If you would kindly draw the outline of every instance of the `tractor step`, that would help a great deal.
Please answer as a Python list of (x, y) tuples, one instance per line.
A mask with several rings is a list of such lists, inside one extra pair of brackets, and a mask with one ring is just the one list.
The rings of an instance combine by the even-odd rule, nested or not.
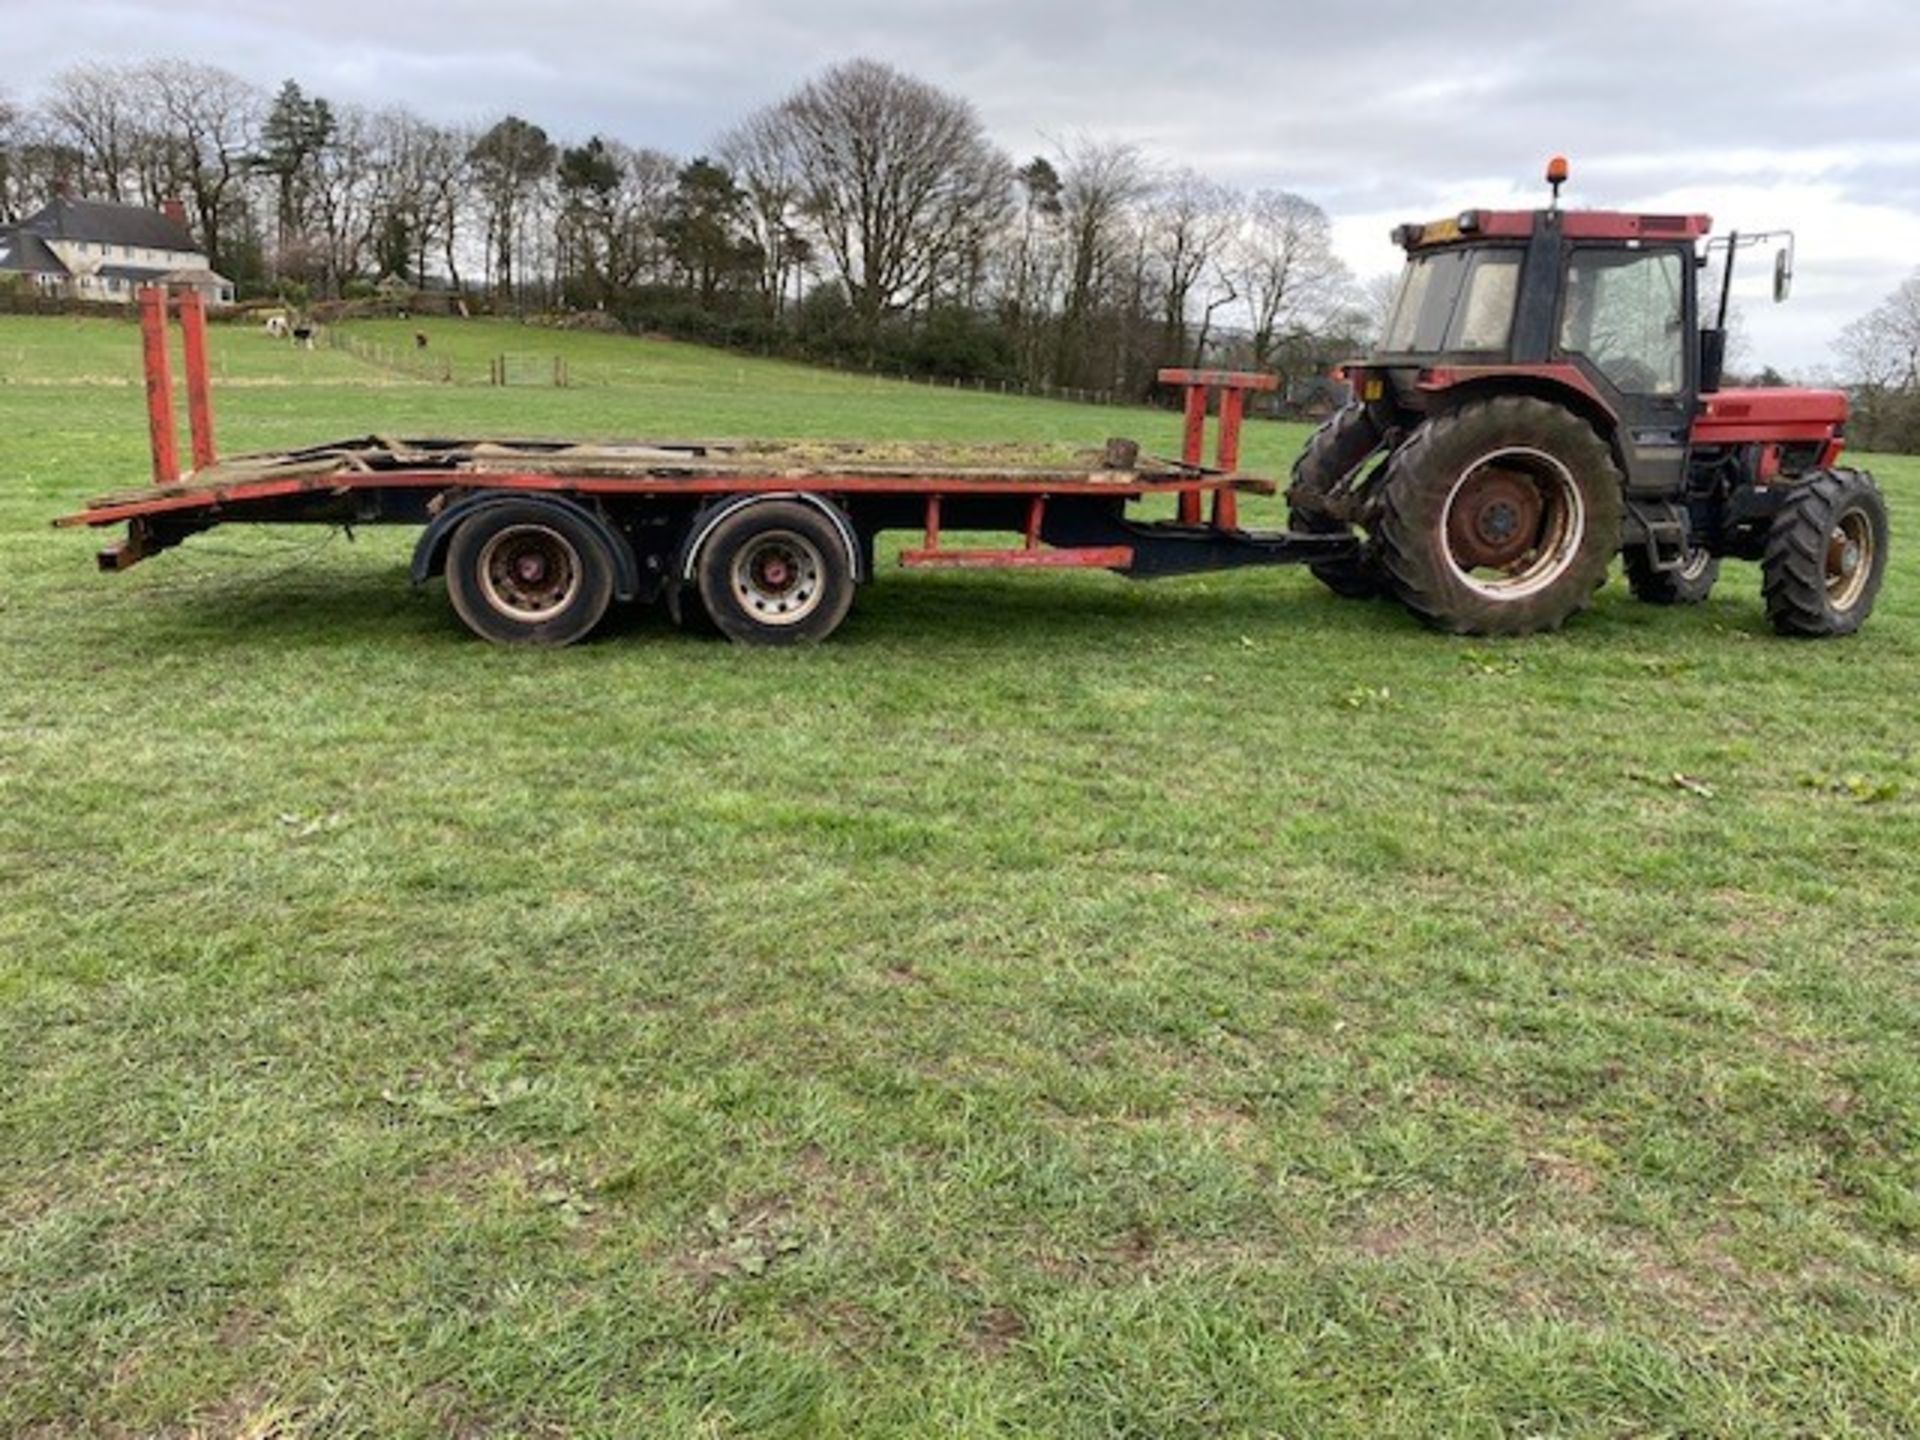
[(1670, 502), (1653, 503), (1628, 501), (1630, 524), (1626, 538), (1628, 545), (1637, 543), (1643, 546), (1655, 572), (1669, 572), (1683, 568), (1690, 554), (1688, 525), (1684, 513)]

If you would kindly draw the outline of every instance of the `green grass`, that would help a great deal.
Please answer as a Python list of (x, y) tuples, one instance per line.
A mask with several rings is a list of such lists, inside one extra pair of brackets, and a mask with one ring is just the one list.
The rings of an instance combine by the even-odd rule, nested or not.
[[(1790, 644), (1767, 634), (1750, 565), (1694, 612), (1637, 606), (1618, 582), (1565, 634), (1508, 645), (1437, 638), (1388, 605), (1338, 603), (1301, 573), (1256, 571), (1140, 587), (1109, 576), (881, 575), (832, 644), (798, 655), (731, 648), (636, 614), (578, 650), (515, 654), (470, 641), (437, 594), (406, 589), (407, 533), (213, 532), (122, 577), (92, 573), (93, 536), (47, 530), (49, 517), (144, 474), (144, 420), (126, 325), (0, 321), (0, 1433), (332, 1435), (1893, 1435), (1920, 1432), (1919, 548), (1903, 542), (1873, 624), (1849, 642)], [(375, 431), (833, 436), (1094, 444), (1116, 432), (1173, 450), (1174, 417), (930, 391), (659, 344), (433, 323), (431, 354), (568, 353), (571, 390), (437, 386), (219, 330), (222, 440), (230, 449)], [(1920, 506), (1920, 464), (1875, 460), (1905, 540)], [(1249, 463), (1279, 473), (1302, 432), (1256, 425)]]

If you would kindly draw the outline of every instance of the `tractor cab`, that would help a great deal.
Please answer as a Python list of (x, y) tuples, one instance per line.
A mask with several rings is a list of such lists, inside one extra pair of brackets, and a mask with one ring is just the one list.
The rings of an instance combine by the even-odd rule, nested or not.
[[(1568, 167), (1559, 157), (1547, 168), (1552, 203), (1534, 211), (1471, 210), (1392, 232), (1408, 258), (1374, 352), (1344, 370), (1355, 397), (1301, 456), (1289, 492), (1295, 528), (1321, 534), (1355, 529), (1363, 542), (1354, 559), (1314, 569), (1339, 594), (1395, 593), (1436, 624), (1477, 633), (1518, 633), (1557, 626), (1605, 580), (1606, 562), (1621, 554), (1636, 595), (1669, 603), (1704, 598), (1723, 555), (1762, 558), (1787, 498), (1821, 475), (1847, 476), (1842, 503), (1870, 513), (1868, 531), (1885, 531), (1870, 478), (1837, 470), (1848, 400), (1836, 391), (1725, 388), (1722, 383), (1735, 257), (1760, 245), (1780, 243), (1774, 266), (1774, 298), (1785, 300), (1794, 272), (1790, 234), (1712, 235), (1708, 215), (1562, 210), (1558, 198)], [(1858, 624), (1872, 591), (1853, 592), (1841, 616), (1783, 578), (1768, 598), (1778, 623), (1797, 632), (1839, 633)], [(1885, 561), (1883, 543), (1874, 552), (1842, 545), (1830, 562), (1853, 572)], [(1712, 322), (1703, 322), (1702, 280), (1711, 273), (1719, 280)]]

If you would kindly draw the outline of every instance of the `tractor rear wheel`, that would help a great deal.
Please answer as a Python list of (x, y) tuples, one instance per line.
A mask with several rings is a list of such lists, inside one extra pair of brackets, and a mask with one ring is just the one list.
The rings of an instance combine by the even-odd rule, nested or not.
[(1631, 593), (1642, 602), (1660, 605), (1689, 605), (1704, 602), (1713, 590), (1720, 571), (1720, 561), (1703, 548), (1691, 549), (1679, 567), (1667, 570), (1656, 569), (1642, 547), (1637, 546), (1624, 551), (1623, 562)]
[[(1365, 406), (1357, 403), (1346, 406), (1320, 425), (1295, 463), (1289, 488), (1289, 528), (1301, 534), (1350, 534), (1351, 526), (1297, 502), (1303, 497), (1330, 494), (1350, 478), (1379, 448), (1385, 437)], [(1333, 593), (1344, 598), (1367, 599), (1390, 593), (1388, 580), (1377, 556), (1364, 546), (1353, 558), (1313, 563), (1308, 569)]]
[(1428, 420), (1394, 453), (1385, 482), (1379, 535), (1385, 566), (1403, 603), (1424, 623), (1456, 634), (1517, 635), (1554, 629), (1591, 602), (1620, 546), (1623, 481), (1607, 446), (1588, 423), (1564, 407), (1528, 396), (1502, 396), (1469, 403)]
[(1883, 579), (1888, 555), (1888, 515), (1883, 497), (1869, 474), (1851, 470), (1819, 471), (1797, 484), (1773, 519), (1763, 556), (1763, 591), (1768, 616), (1776, 632), (1808, 638), (1854, 633), (1870, 615)]

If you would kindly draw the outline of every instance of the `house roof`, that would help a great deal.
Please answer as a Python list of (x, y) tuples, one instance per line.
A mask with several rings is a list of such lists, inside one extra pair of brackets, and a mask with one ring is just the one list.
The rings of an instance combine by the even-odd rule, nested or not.
[(0, 271), (16, 273), (68, 274), (67, 268), (47, 245), (41, 236), (18, 227), (0, 227)]
[(137, 206), (59, 197), (23, 222), (22, 226), (49, 239), (109, 244), (196, 253), (199, 249), (185, 228), (160, 212)]
[(172, 285), (232, 285), (231, 281), (224, 276), (204, 266), (180, 268), (170, 271), (161, 277), (161, 283)]

